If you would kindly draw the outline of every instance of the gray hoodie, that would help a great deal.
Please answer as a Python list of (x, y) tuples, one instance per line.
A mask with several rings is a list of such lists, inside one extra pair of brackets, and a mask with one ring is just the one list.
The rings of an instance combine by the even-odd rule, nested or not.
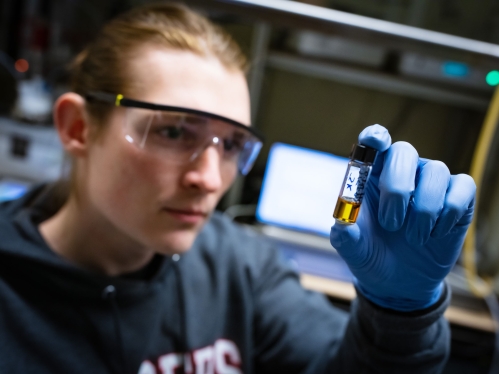
[(158, 255), (146, 268), (136, 273), (117, 277), (108, 277), (80, 268), (54, 253), (43, 240), (37, 228), (38, 224), (56, 212), (61, 204), (54, 201), (50, 186), (40, 186), (21, 199), (0, 206), (0, 373), (145, 374), (189, 373), (195, 374), (282, 373), (436, 373), (442, 370), (449, 353), (449, 328), (442, 316), (450, 297), (447, 289), (438, 303), (425, 311), (402, 313), (379, 308), (360, 295), (353, 303), (350, 315), (332, 306), (324, 296), (302, 289), (297, 274), (281, 261), (275, 249), (263, 238), (238, 226), (216, 212), (199, 235), (192, 249), (178, 260)]

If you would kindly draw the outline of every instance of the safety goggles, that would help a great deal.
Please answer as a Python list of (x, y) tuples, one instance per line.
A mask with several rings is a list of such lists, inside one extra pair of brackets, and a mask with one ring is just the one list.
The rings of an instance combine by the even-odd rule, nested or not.
[(117, 95), (101, 92), (91, 92), (86, 95), (87, 101), (96, 101), (113, 104), (118, 107), (124, 107), (126, 111), (123, 129), (125, 139), (139, 148), (158, 156), (168, 162), (179, 164), (193, 162), (208, 146), (216, 146), (221, 156), (221, 166), (228, 169), (237, 167), (238, 171), (243, 175), (247, 174), (253, 165), (263, 144), (263, 136), (254, 129), (238, 122), (222, 116), (194, 109), (149, 103), (126, 98), (119, 94)]

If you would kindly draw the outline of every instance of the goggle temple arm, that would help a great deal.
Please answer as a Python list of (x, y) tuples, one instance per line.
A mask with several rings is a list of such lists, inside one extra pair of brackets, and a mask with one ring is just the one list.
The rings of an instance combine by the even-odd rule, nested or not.
[(255, 141), (257, 142), (251, 142), (252, 146), (249, 152), (249, 154), (247, 158), (243, 158), (244, 152), (241, 155), (240, 162), (238, 166), (238, 168), (240, 172), (243, 176), (247, 175), (253, 166), (258, 156), (260, 151), (263, 146), (263, 143), (259, 141)]

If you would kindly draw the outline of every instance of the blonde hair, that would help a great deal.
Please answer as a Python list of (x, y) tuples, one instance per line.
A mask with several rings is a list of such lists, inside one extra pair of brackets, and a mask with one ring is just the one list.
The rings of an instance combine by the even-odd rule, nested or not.
[[(138, 47), (148, 43), (162, 47), (188, 51), (205, 56), (214, 56), (227, 68), (246, 72), (248, 67), (247, 60), (240, 48), (228, 33), (205, 18), (183, 5), (168, 3), (159, 3), (135, 8), (111, 21), (105, 26), (95, 40), (74, 59), (72, 66), (71, 90), (83, 96), (92, 91), (103, 91), (128, 96), (132, 90), (133, 80), (127, 73), (127, 62), (133, 57), (133, 53)], [(111, 110), (110, 106), (93, 102), (88, 105), (89, 114), (102, 124)]]

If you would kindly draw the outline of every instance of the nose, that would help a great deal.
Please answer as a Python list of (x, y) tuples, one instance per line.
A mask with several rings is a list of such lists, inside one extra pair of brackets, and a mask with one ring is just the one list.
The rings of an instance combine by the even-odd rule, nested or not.
[(216, 135), (205, 142), (197, 151), (192, 154), (189, 160), (191, 162), (198, 158), (206, 149), (207, 147), (214, 146), (215, 146), (218, 150), (221, 144), (221, 139), (218, 137)]
[(184, 175), (183, 182), (185, 187), (198, 189), (204, 192), (215, 192), (222, 188), (223, 183), (222, 178), (220, 164), (220, 153), (219, 153), (217, 141), (214, 141), (201, 151), (189, 164), (188, 169)]

